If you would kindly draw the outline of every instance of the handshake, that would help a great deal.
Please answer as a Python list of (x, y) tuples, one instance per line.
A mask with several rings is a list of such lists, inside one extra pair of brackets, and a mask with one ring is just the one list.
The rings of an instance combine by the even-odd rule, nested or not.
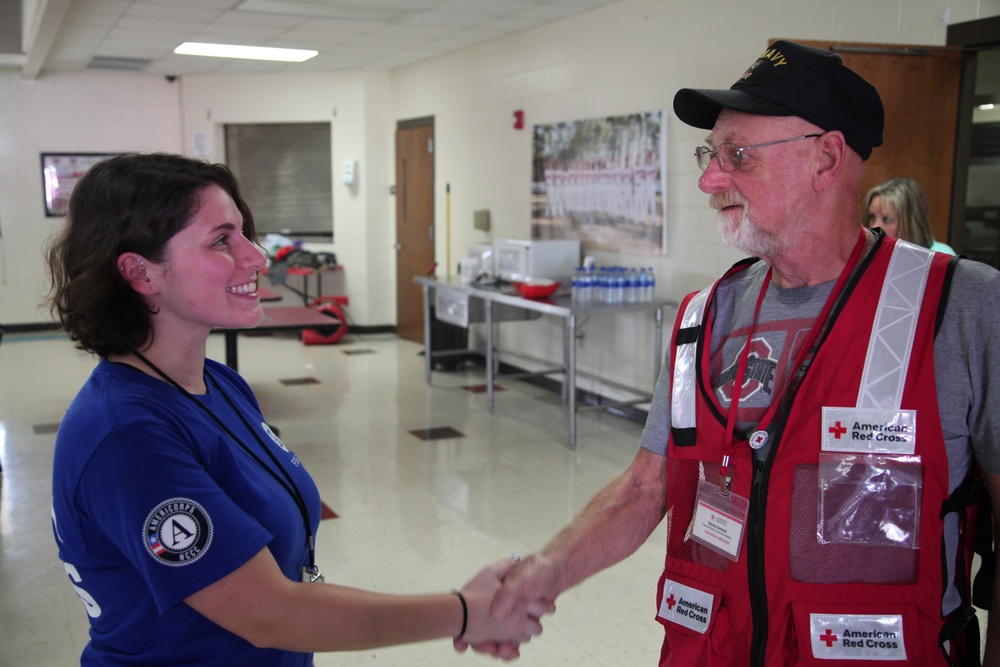
[(465, 633), (453, 641), (457, 652), (463, 652), (470, 646), (476, 651), (506, 660), (519, 658), (519, 646), (542, 632), (541, 616), (555, 611), (555, 599), (557, 592), (555, 570), (551, 561), (540, 555), (531, 555), (523, 560), (516, 553), (512, 559), (498, 562), (485, 568), (460, 590), (467, 603), (467, 621)]

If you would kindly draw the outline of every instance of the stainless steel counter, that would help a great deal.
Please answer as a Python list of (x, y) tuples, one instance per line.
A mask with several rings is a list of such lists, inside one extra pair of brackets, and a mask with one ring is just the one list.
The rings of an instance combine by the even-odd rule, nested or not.
[[(663, 312), (667, 308), (676, 308), (676, 301), (660, 300), (615, 304), (598, 303), (587, 305), (575, 304), (569, 295), (546, 299), (528, 299), (521, 296), (510, 287), (502, 288), (465, 283), (457, 277), (446, 280), (431, 277), (415, 276), (413, 281), (422, 286), (424, 309), (425, 372), (427, 385), (431, 384), (432, 369), (431, 330), (431, 305), (434, 299), (433, 290), (442, 286), (465, 293), (469, 298), (482, 300), (484, 305), (486, 337), (486, 380), (488, 409), (492, 412), (494, 404), (494, 381), (498, 374), (498, 355), (495, 308), (499, 305), (562, 318), (564, 322), (563, 333), (563, 365), (542, 362), (553, 367), (548, 371), (516, 374), (520, 377), (556, 373), (563, 374), (562, 399), (568, 406), (569, 434), (570, 448), (576, 448), (576, 414), (579, 409), (576, 398), (576, 330), (578, 318), (594, 316), (611, 316), (631, 312), (653, 311), (655, 316), (654, 357), (655, 361), (654, 384), (662, 361)], [(637, 395), (636, 399), (601, 404), (595, 407), (603, 409), (646, 402), (650, 401), (652, 388), (648, 391), (634, 389), (588, 374), (591, 379)]]

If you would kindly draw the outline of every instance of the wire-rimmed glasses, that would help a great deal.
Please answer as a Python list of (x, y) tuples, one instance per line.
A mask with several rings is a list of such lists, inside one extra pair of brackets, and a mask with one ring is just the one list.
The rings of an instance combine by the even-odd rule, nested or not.
[(738, 170), (744, 157), (744, 152), (752, 149), (809, 138), (823, 136), (819, 134), (807, 134), (794, 137), (741, 147), (729, 142), (719, 144), (714, 150), (708, 146), (704, 145), (698, 146), (695, 150), (695, 156), (700, 170), (704, 172), (708, 167), (713, 158), (717, 159), (721, 169), (726, 172), (732, 172)]

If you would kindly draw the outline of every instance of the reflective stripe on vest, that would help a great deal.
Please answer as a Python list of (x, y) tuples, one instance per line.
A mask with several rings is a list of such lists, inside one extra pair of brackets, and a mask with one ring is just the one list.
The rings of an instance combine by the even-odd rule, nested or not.
[[(695, 404), (697, 369), (697, 336), (686, 336), (686, 342), (678, 345), (674, 360), (672, 389), (671, 394), (671, 424), (674, 429), (694, 428), (696, 424), (696, 409)], [(681, 319), (680, 331), (701, 327), (708, 298), (718, 281), (700, 292), (689, 301)]]
[(866, 358), (857, 404), (857, 408), (870, 408), (899, 410), (921, 304), (927, 278), (934, 253), (928, 249), (897, 239), (883, 284)]

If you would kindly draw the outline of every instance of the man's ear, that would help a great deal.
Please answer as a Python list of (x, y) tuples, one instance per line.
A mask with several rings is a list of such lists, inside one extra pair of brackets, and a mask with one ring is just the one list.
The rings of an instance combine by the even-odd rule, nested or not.
[(155, 290), (152, 282), (147, 274), (147, 267), (145, 259), (140, 255), (130, 252), (119, 255), (117, 267), (120, 274), (127, 283), (135, 290), (141, 294), (152, 294)]
[(816, 139), (815, 167), (812, 175), (814, 189), (818, 192), (825, 190), (836, 182), (838, 176), (845, 163), (846, 153), (849, 149), (841, 131), (828, 131)]

